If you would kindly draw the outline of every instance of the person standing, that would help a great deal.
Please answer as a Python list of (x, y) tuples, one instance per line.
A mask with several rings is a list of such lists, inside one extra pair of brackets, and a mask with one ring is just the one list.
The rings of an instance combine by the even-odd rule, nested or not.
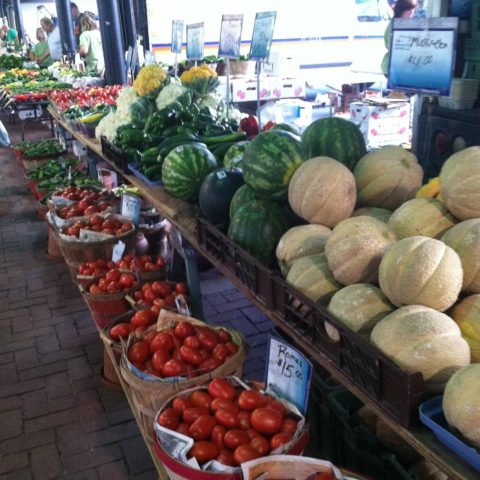
[(80, 17), (81, 13), (79, 8), (77, 4), (73, 2), (71, 2), (71, 14), (73, 23), (73, 27), (74, 35), (78, 46), (79, 43), (80, 31)]
[(49, 50), (49, 46), (46, 40), (45, 32), (41, 28), (37, 28), (36, 34), (36, 38), (38, 42), (34, 45), (32, 53), (33, 60), (35, 60), (38, 65), (43, 68), (50, 66), (53, 62), (51, 58)]
[(40, 20), (41, 28), (47, 33), (48, 37), (48, 44), (49, 54), (53, 62), (57, 61), (62, 59), (63, 52), (62, 49), (62, 45), (59, 28), (53, 22), (50, 18), (45, 17)]
[(85, 58), (85, 63), (87, 72), (97, 74), (103, 73), (104, 67), (104, 61), (102, 43), (101, 34), (99, 30), (93, 13), (89, 12), (85, 12), (80, 15), (80, 25), (81, 33), (79, 41), (79, 52), (80, 56)]
[(1, 39), (7, 42), (16, 42), (18, 39), (18, 35), (17, 31), (13, 28), (10, 28), (8, 25), (7, 18), (5, 17), (4, 16), (1, 31)]
[(385, 45), (387, 51), (384, 57), (381, 65), (382, 73), (386, 76), (388, 76), (389, 62), (389, 58), (392, 38), (393, 20), (396, 18), (411, 18), (414, 16), (417, 5), (417, 0), (397, 0), (393, 8), (394, 15), (392, 20), (389, 23), (385, 31), (384, 37)]

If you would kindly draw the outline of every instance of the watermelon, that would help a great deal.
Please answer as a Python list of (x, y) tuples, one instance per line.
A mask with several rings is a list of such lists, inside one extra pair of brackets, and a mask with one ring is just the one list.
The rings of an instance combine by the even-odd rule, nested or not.
[(356, 164), (366, 153), (366, 147), (364, 138), (359, 128), (353, 123), (344, 119), (335, 117), (329, 118), (319, 119), (315, 121), (306, 128), (302, 135), (302, 143), (304, 154), (306, 159), (322, 156), (330, 157), (342, 163), (352, 171)]
[(172, 196), (186, 200), (196, 201), (202, 182), (209, 173), (217, 167), (217, 163), (215, 158), (211, 152), (202, 144), (194, 143), (188, 143), (178, 146), (169, 152), (164, 160), (162, 168), (162, 180), (166, 191)]
[(231, 168), (242, 168), (242, 164), (243, 160), (244, 152), (247, 146), (251, 142), (247, 141), (240, 141), (229, 147), (229, 148), (225, 154), (223, 160), (223, 166)]
[(258, 200), (258, 198), (253, 190), (247, 185), (242, 185), (235, 193), (232, 198), (230, 204), (230, 219), (232, 219), (236, 211), (242, 206), (249, 201)]
[(228, 236), (260, 261), (267, 266), (272, 267), (276, 265), (276, 247), (281, 237), (288, 228), (288, 224), (285, 218), (285, 213), (279, 205), (267, 200), (256, 200), (245, 203), (235, 213), (231, 221), (228, 231)]
[(280, 123), (276, 125), (272, 128), (287, 131), (300, 137), (301, 133), (299, 129), (294, 125), (289, 123)]
[(229, 211), (231, 200), (235, 193), (244, 183), (242, 172), (238, 169), (234, 169), (220, 168), (208, 174), (201, 186), (199, 194), (199, 207), (204, 217), (212, 224), (221, 224), (229, 221)]
[(303, 162), (301, 143), (294, 134), (281, 130), (273, 129), (258, 135), (245, 149), (243, 163), (243, 173), (246, 184), (260, 197), (272, 200), (281, 200), (287, 197), (289, 182), (294, 172)]

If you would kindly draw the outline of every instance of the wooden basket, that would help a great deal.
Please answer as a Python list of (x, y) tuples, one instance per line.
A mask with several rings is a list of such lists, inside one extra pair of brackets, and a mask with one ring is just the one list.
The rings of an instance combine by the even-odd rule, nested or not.
[(184, 320), (195, 325), (208, 327), (214, 329), (220, 329), (227, 330), (231, 335), (233, 340), (239, 347), (239, 351), (218, 368), (210, 372), (191, 379), (187, 379), (179, 381), (166, 381), (161, 379), (150, 381), (141, 379), (130, 370), (128, 365), (127, 354), (129, 348), (134, 338), (131, 334), (127, 343), (122, 343), (122, 356), (120, 364), (120, 370), (123, 380), (131, 387), (132, 406), (145, 432), (151, 432), (154, 419), (156, 414), (165, 401), (170, 397), (186, 389), (205, 384), (215, 377), (224, 377), (232, 375), (241, 377), (246, 356), (245, 340), (242, 334), (234, 330), (209, 325), (194, 318), (185, 316), (162, 309), (157, 325), (145, 331), (145, 333), (156, 327), (158, 331), (174, 326)]

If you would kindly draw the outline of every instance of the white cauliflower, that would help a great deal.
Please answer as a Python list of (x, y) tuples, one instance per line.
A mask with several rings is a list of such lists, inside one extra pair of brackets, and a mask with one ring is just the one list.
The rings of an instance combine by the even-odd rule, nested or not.
[(156, 99), (156, 103), (158, 110), (162, 110), (166, 107), (172, 103), (183, 94), (187, 91), (180, 83), (172, 82), (165, 86), (159, 93)]

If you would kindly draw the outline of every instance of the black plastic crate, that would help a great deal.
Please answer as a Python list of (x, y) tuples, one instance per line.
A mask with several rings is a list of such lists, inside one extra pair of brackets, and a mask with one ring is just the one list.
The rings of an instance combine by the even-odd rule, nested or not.
[(130, 173), (128, 165), (131, 161), (130, 157), (122, 150), (117, 147), (110, 142), (106, 137), (102, 136), (101, 141), (102, 153), (118, 168), (124, 173)]

